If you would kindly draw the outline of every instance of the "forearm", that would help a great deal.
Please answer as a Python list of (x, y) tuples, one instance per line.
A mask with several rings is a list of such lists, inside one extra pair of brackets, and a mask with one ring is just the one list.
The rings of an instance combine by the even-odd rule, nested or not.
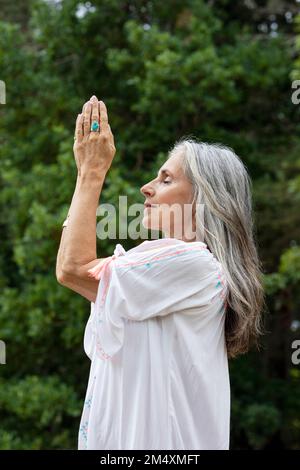
[[(56, 273), (58, 276), (62, 269), (62, 264), (64, 256), (65, 250), (65, 236), (67, 228), (68, 227), (62, 227), (62, 232), (59, 249), (58, 250), (56, 262)], [(73, 202), (78, 190), (79, 176), (78, 174), (77, 177), (76, 186), (75, 188), (72, 199), (70, 207), (68, 213), (68, 215), (70, 215), (72, 211)]]
[(62, 236), (57, 259), (57, 272), (63, 273), (74, 272), (77, 266), (84, 265), (97, 258), (96, 241), (96, 213), (102, 188), (105, 180), (106, 173), (104, 171), (96, 176), (90, 175), (83, 175), (77, 177), (76, 187), (73, 196), (69, 212), (70, 216), (68, 220), (68, 224), (63, 230)]

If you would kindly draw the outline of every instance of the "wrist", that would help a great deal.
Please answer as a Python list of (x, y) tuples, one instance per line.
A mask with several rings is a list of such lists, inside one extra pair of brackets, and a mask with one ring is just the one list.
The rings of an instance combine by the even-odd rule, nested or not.
[(94, 183), (98, 184), (104, 181), (108, 170), (104, 169), (96, 170), (89, 170), (79, 171), (77, 175), (77, 182), (82, 183), (86, 182), (90, 183)]

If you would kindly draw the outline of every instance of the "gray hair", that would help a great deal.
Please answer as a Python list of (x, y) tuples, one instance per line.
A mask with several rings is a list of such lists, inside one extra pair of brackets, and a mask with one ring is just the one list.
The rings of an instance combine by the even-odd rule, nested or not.
[(193, 187), (193, 202), (201, 204), (204, 209), (204, 216), (196, 212), (196, 239), (204, 242), (223, 267), (229, 289), (226, 305), (225, 333), (228, 353), (228, 357), (232, 358), (240, 354), (247, 352), (253, 343), (259, 348), (258, 340), (259, 336), (264, 333), (262, 326), (262, 313), (266, 306), (265, 296), (263, 284), (263, 272), (261, 263), (258, 256), (253, 228), (252, 207), (252, 183), (246, 167), (241, 160), (230, 147), (217, 143), (206, 143), (190, 138), (180, 138), (169, 152), (168, 158), (179, 152), (182, 157), (183, 170)]

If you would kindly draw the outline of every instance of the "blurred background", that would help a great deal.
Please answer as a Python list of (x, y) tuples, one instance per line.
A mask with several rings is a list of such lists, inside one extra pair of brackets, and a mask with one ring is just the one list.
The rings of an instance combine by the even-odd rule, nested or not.
[[(68, 212), (76, 181), (76, 167), (72, 151), (75, 120), (84, 102), (94, 94), (106, 103), (117, 150), (99, 201), (118, 205), (119, 195), (128, 195), (128, 204), (145, 201), (138, 188), (155, 175), (175, 141), (182, 136), (193, 136), (208, 142), (220, 142), (232, 147), (248, 168), (253, 182), (253, 200), (259, 254), (263, 263), (268, 310), (261, 352), (254, 351), (230, 361), (232, 403), (231, 416), (231, 449), (300, 449), (300, 366), (292, 362), (292, 343), (300, 338), (300, 104), (292, 103), (293, 81), (300, 80), (300, 1), (144, 0), (48, 1), (0, 0), (0, 79), (6, 84), (6, 103), (0, 105), (0, 231), (0, 339), (6, 343), (6, 364), (0, 365), (0, 449), (76, 449), (78, 428), (87, 384), (90, 362), (83, 350), (83, 335), (91, 304), (84, 298), (58, 284), (55, 273), (56, 258), (62, 230), (61, 225)], [(98, 240), (98, 257), (110, 256), (118, 241), (128, 250), (140, 240)]]

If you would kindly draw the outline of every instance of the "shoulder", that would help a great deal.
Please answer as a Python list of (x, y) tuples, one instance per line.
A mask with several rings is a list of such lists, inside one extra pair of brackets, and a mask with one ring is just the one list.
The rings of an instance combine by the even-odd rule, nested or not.
[[(140, 270), (143, 268), (159, 268), (163, 270), (169, 269), (174, 270), (189, 270), (189, 274), (203, 274), (204, 271), (208, 273), (216, 269), (216, 265), (214, 256), (207, 247), (205, 243), (199, 241), (193, 242), (185, 242), (181, 240), (169, 238), (146, 241), (128, 251), (122, 256), (115, 259), (115, 267), (122, 271), (126, 268), (131, 269), (135, 268)], [(178, 271), (178, 274), (182, 274), (182, 272)]]

